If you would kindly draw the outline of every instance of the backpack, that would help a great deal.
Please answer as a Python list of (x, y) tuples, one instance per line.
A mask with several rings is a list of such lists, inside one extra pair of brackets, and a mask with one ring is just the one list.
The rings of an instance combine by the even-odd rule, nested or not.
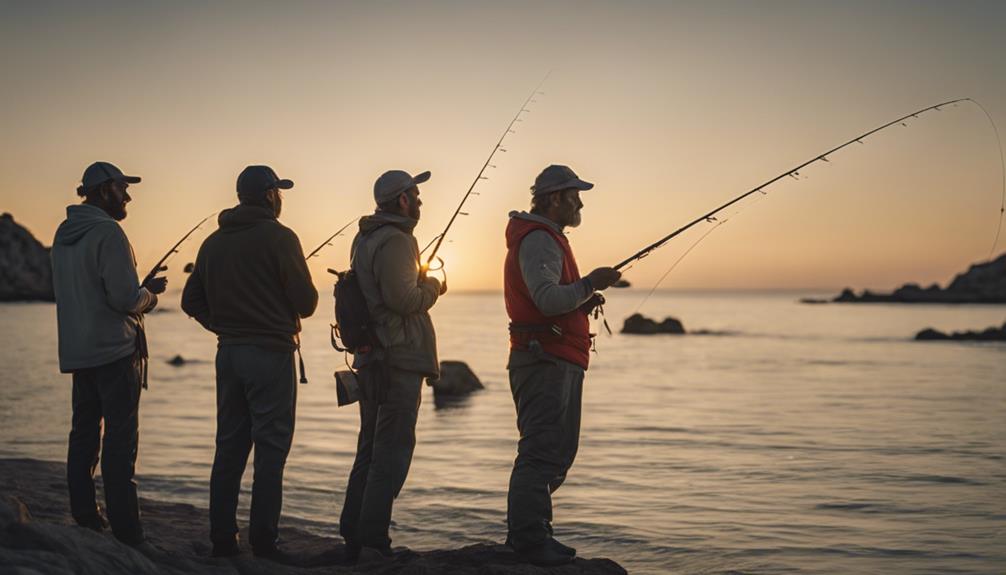
[(329, 272), (335, 274), (337, 278), (334, 288), (335, 308), (335, 317), (336, 323), (331, 326), (331, 342), (334, 348), (339, 351), (347, 351), (354, 354), (361, 349), (373, 346), (376, 340), (371, 331), (371, 318), (365, 297), (361, 289), (356, 271), (351, 268), (349, 270), (338, 272), (330, 269)]

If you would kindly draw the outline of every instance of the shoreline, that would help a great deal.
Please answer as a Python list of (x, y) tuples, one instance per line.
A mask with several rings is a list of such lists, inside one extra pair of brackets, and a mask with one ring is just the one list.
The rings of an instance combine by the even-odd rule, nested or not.
[[(608, 559), (576, 559), (572, 564), (553, 568), (540, 568), (521, 562), (509, 548), (493, 541), (458, 548), (404, 552), (387, 562), (357, 566), (346, 564), (342, 540), (313, 534), (285, 517), (281, 522), (280, 534), (283, 548), (291, 554), (292, 561), (282, 564), (254, 557), (247, 544), (246, 525), (242, 530), (242, 552), (234, 558), (210, 558), (208, 510), (184, 503), (173, 503), (140, 496), (140, 506), (144, 528), (151, 543), (163, 551), (149, 557), (115, 540), (107, 529), (100, 534), (75, 525), (70, 517), (64, 463), (26, 458), (0, 458), (0, 485), (4, 486), (0, 500), (0, 566), (42, 573), (263, 574), (360, 573), (383, 574), (408, 573), (473, 575), (488, 572), (496, 574), (524, 574), (545, 573), (602, 575), (627, 573), (616, 563)], [(98, 490), (99, 502), (103, 499), (99, 480)]]

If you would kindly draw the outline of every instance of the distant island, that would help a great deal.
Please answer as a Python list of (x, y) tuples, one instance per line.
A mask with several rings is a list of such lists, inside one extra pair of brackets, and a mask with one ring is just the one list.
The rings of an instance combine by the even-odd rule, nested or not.
[(924, 341), (944, 340), (967, 341), (1006, 341), (1006, 322), (1000, 327), (993, 326), (981, 331), (970, 331), (946, 333), (930, 328), (923, 330), (916, 334), (915, 340)]
[(12, 214), (4, 213), (0, 217), (0, 302), (9, 301), (55, 301), (53, 290), (50, 257), (50, 248), (45, 247), (27, 229), (15, 222)]
[(851, 288), (844, 289), (841, 294), (829, 300), (807, 298), (799, 301), (810, 304), (831, 303), (937, 303), (960, 304), (999, 304), (1006, 303), (1006, 252), (991, 262), (971, 265), (968, 270), (955, 276), (946, 288), (941, 288), (937, 283), (925, 288), (913, 283), (906, 284), (890, 293), (876, 293), (866, 290), (857, 295)]

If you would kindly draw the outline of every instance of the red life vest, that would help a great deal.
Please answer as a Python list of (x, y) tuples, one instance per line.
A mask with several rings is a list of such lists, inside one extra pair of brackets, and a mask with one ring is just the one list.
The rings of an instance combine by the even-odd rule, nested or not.
[[(525, 236), (534, 230), (545, 230), (557, 241), (563, 252), (563, 264), (559, 285), (566, 285), (581, 280), (578, 269), (567, 238), (549, 225), (511, 216), (506, 231), (507, 253), (504, 270), (504, 295), (507, 312), (511, 322), (510, 341), (511, 349), (527, 350), (530, 340), (537, 340), (545, 352), (587, 369), (591, 344), (588, 315), (578, 308), (562, 315), (549, 317), (541, 313), (535, 304), (523, 277), (519, 260), (520, 244)], [(522, 327), (536, 330), (521, 330)]]

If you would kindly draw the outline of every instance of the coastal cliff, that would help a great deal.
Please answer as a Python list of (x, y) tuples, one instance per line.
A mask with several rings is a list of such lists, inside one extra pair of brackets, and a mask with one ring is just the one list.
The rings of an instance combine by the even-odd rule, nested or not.
[(15, 222), (11, 214), (4, 212), (0, 218), (0, 301), (54, 301), (49, 248), (44, 247), (27, 229)]
[(603, 575), (626, 574), (625, 570), (609, 559), (576, 559), (572, 564), (553, 568), (539, 568), (520, 562), (515, 554), (502, 545), (488, 542), (455, 549), (400, 553), (391, 561), (357, 566), (346, 565), (342, 540), (318, 536), (296, 527), (281, 526), (280, 534), (284, 549), (291, 554), (291, 561), (282, 564), (254, 557), (247, 549), (234, 558), (209, 558), (208, 512), (190, 505), (141, 498), (140, 506), (147, 536), (156, 549), (142, 553), (115, 540), (108, 531), (98, 533), (75, 525), (69, 517), (64, 464), (26, 459), (0, 459), (0, 572), (102, 575), (115, 573), (177, 575), (185, 574), (272, 575), (365, 573), (376, 575), (406, 574), (443, 575), (510, 574)]

